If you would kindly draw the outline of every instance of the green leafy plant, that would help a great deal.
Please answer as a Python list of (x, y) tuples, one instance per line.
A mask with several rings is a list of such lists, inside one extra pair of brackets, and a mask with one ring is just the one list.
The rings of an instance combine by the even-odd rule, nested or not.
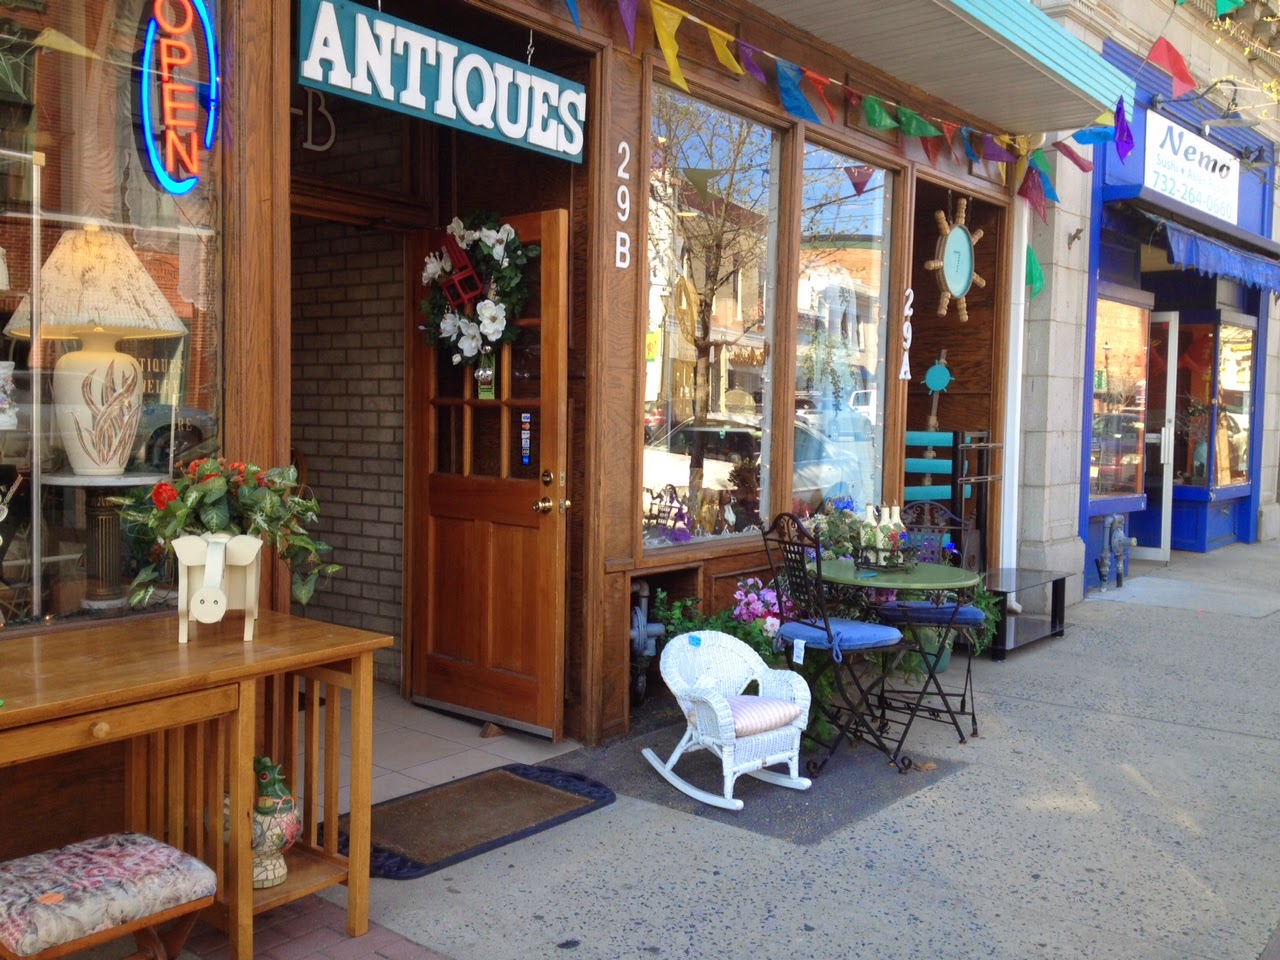
[(151, 562), (140, 570), (131, 587), (130, 604), (137, 607), (151, 602), (162, 583), (162, 573), (167, 568), (173, 540), (184, 535), (223, 532), (261, 537), (291, 569), (293, 599), (303, 605), (312, 599), (320, 577), (329, 577), (342, 568), (324, 559), (333, 548), (309, 535), (306, 528), (317, 521), (320, 509), (316, 500), (302, 495), (295, 466), (263, 469), (255, 465), (212, 457), (191, 462), (173, 481), (162, 481), (149, 488), (139, 488), (112, 501), (119, 507), (124, 532), (149, 544)]

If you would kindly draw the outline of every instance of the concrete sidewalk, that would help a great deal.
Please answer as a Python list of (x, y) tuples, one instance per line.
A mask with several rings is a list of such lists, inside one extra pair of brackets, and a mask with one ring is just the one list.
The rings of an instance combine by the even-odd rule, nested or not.
[[(417, 881), (373, 881), (372, 910), (375, 921), (455, 960), (509, 960), (550, 957), (837, 958), (1058, 958), (1258, 960), (1280, 919), (1280, 701), (1276, 680), (1280, 614), (1246, 617), (1218, 611), (1216, 604), (1157, 606), (1160, 591), (1124, 602), (1090, 600), (1069, 610), (1067, 635), (976, 666), (984, 736), (964, 747), (941, 725), (922, 723), (912, 735), (913, 752), (966, 761), (967, 766), (806, 848), (620, 795), (614, 806)], [(1184, 582), (1187, 591), (1249, 587), (1259, 595), (1274, 595), (1280, 582), (1280, 543), (1189, 556), (1151, 575)]]

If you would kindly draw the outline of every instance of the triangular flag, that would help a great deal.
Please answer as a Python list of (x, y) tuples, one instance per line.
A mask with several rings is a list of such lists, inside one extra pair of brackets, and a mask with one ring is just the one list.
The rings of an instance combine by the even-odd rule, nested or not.
[(722, 169), (698, 168), (683, 168), (680, 173), (693, 187), (703, 201), (709, 203), (712, 197), (708, 182), (723, 175), (726, 171)]
[(1032, 247), (1029, 243), (1026, 248), (1026, 259), (1025, 263), (1026, 283), (1030, 288), (1030, 298), (1034, 299), (1042, 292), (1045, 285), (1045, 276), (1040, 263)]
[(820, 120), (799, 86), (803, 73), (801, 67), (775, 56), (777, 82), (783, 106), (790, 113), (803, 120), (820, 125)]
[(88, 59), (99, 60), (103, 59), (90, 50), (66, 35), (51, 27), (45, 27), (31, 44), (36, 47), (77, 56)]
[(1079, 169), (1085, 173), (1090, 173), (1094, 170), (1094, 166), (1091, 160), (1085, 158), (1074, 150), (1071, 146), (1064, 141), (1055, 141), (1053, 145), (1059, 153), (1066, 157)]
[(1051, 168), (1043, 149), (1038, 148), (1030, 154), (1030, 165), (1044, 173), (1049, 173)]
[(1114, 126), (1114, 110), (1101, 113), (1090, 126), (1106, 126), (1110, 127)]
[(862, 104), (863, 96), (862, 94), (848, 87), (843, 87), (845, 101), (855, 113), (859, 112)]
[(741, 75), (745, 72), (734, 57), (729, 45), (735, 38), (730, 34), (704, 23), (719, 62), (734, 75)]
[(1027, 174), (1030, 159), (1029, 156), (1020, 156), (1014, 165), (1014, 183), (1021, 183)]
[(1007, 163), (1014, 162), (1017, 158), (997, 142), (996, 138), (989, 134), (983, 134), (983, 160)]
[(956, 133), (960, 130), (960, 125), (946, 121), (940, 121), (949, 151), (954, 160), (955, 156), (955, 146), (954, 141)]
[(1116, 129), (1112, 126), (1091, 126), (1072, 134), (1071, 139), (1081, 145), (1095, 145), (1112, 142), (1116, 139)]
[(903, 133), (909, 136), (928, 137), (938, 137), (942, 136), (942, 131), (927, 121), (916, 112), (904, 107), (898, 107), (898, 121)]
[(1221, 17), (1245, 5), (1245, 0), (1215, 0), (1216, 17)]
[(875, 174), (875, 168), (867, 165), (853, 165), (844, 168), (857, 196), (862, 196), (868, 187)]
[(739, 38), (737, 42), (742, 65), (747, 73), (762, 84), (767, 84), (767, 77), (754, 58), (755, 54), (760, 53), (759, 49), (745, 42)]
[(1172, 78), (1172, 92), (1174, 97), (1179, 97), (1194, 90), (1197, 85), (1195, 80), (1190, 73), (1180, 52), (1165, 37), (1160, 37), (1153, 45), (1148, 55), (1148, 61), (1169, 73)]
[(829, 115), (830, 122), (834, 123), (836, 119), (836, 112), (834, 107), (828, 99), (826, 91), (832, 79), (805, 68), (802, 71), (804, 77), (816, 90)]
[(690, 91), (677, 58), (679, 48), (676, 38), (676, 33), (687, 13), (658, 0), (651, 0), (651, 13), (654, 23), (654, 28), (668, 68), (672, 82), (686, 92)]
[(1033, 168), (1032, 173), (1039, 176), (1042, 182), (1042, 190), (1047, 200), (1056, 203), (1061, 203), (1060, 199), (1050, 177), (1045, 171)]
[(1117, 155), (1123, 164), (1134, 148), (1134, 137), (1125, 117), (1125, 110), (1122, 96), (1117, 102), (1115, 114), (1115, 143)]
[(974, 131), (968, 127), (961, 127), (961, 140), (965, 153), (970, 161), (975, 163), (980, 162), (980, 158), (972, 144), (970, 138)]
[(885, 130), (896, 128), (900, 125), (892, 116), (884, 103), (879, 98), (872, 96), (865, 96), (862, 103), (866, 124), (874, 129)]
[(628, 38), (630, 52), (634, 53), (635, 47), (635, 27), (639, 0), (617, 0), (618, 9)]
[(929, 161), (932, 166), (937, 166), (937, 161), (943, 147), (943, 142), (940, 136), (938, 137), (920, 137), (921, 146)]
[(1037, 172), (1033, 172), (1024, 178), (1017, 192), (1019, 196), (1026, 200), (1036, 211), (1043, 221), (1047, 223), (1046, 206), (1046, 200), (1041, 178)]
[(565, 0), (565, 3), (570, 13), (576, 28), (579, 34), (581, 33), (580, 20), (577, 0)]

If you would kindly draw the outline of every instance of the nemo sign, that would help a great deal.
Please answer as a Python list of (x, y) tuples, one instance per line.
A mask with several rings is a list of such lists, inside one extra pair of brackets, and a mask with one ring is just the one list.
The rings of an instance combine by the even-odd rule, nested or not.
[(214, 141), (218, 118), (219, 90), (217, 46), (212, 20), (205, 0), (155, 0), (148, 5), (139, 82), (140, 131), (143, 152), (155, 181), (173, 195), (186, 195), (199, 183)]

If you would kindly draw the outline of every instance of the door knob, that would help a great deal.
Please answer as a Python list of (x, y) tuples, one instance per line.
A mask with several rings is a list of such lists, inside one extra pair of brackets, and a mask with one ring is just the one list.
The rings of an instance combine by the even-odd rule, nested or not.
[(533, 505), (534, 512), (545, 514), (551, 513), (554, 508), (553, 501), (548, 497), (543, 497)]
[(103, 739), (110, 733), (110, 724), (104, 721), (97, 721), (91, 725), (89, 731), (91, 736), (95, 739)]
[(560, 501), (560, 512), (563, 513), (567, 511), (572, 505), (571, 500), (566, 498)]

